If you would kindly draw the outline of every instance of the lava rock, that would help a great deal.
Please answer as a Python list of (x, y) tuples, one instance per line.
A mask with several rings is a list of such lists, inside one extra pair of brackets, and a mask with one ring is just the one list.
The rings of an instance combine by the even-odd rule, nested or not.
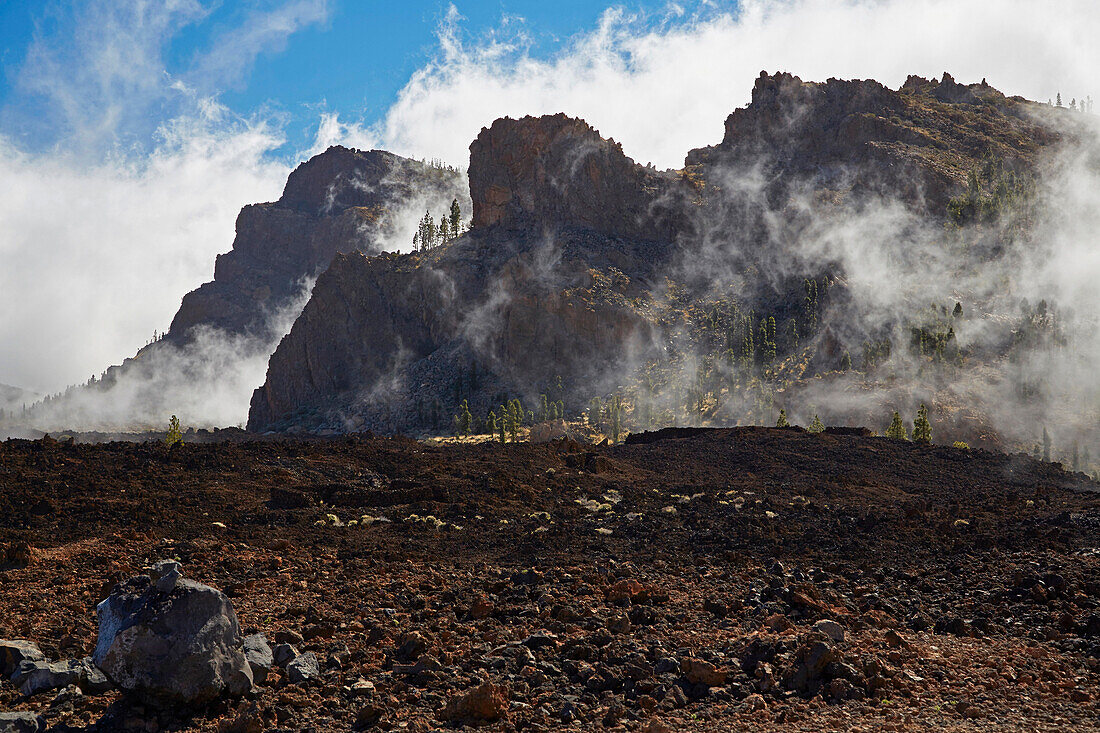
[(268, 643), (266, 638), (261, 632), (247, 637), (243, 640), (244, 654), (252, 673), (254, 683), (260, 685), (264, 683), (274, 664), (274, 657), (272, 649)]
[(467, 720), (490, 722), (498, 720), (504, 716), (508, 708), (509, 691), (507, 687), (495, 685), (490, 682), (484, 682), (479, 686), (457, 698), (453, 699), (445, 708), (441, 714), (441, 719), (454, 721)]
[(34, 642), (23, 640), (0, 640), (0, 676), (7, 678), (11, 676), (23, 661), (45, 661), (46, 657)]
[(180, 563), (169, 560), (164, 560), (154, 564), (150, 570), (149, 576), (155, 583), (158, 591), (166, 594), (171, 593), (174, 589), (178, 581), (182, 576)]
[(244, 655), (238, 621), (229, 599), (217, 589), (185, 579), (177, 580), (170, 594), (161, 592), (149, 576), (135, 576), (119, 584), (97, 608), (100, 627), (93, 661), (121, 689), (155, 707), (174, 704), (195, 705), (206, 703), (223, 696), (239, 696), (251, 689), (254, 678)]
[(12, 683), (19, 688), (21, 694), (28, 697), (41, 692), (66, 687), (77, 682), (81, 676), (83, 662), (72, 660), (51, 663), (43, 661), (34, 661), (26, 660), (20, 664), (11, 678)]
[(531, 635), (524, 639), (522, 643), (529, 648), (535, 650), (548, 647), (557, 647), (558, 643), (556, 635), (547, 633), (537, 633)]
[(0, 712), (0, 733), (36, 733), (40, 730), (44, 730), (45, 725), (41, 719), (32, 712), (26, 711), (19, 711), (15, 712)]
[(320, 669), (316, 655), (312, 652), (308, 652), (294, 658), (292, 662), (287, 663), (286, 670), (289, 681), (294, 684), (301, 684), (316, 678), (320, 675)]
[(276, 646), (273, 651), (273, 660), (279, 666), (284, 668), (298, 657), (298, 652), (296, 648), (290, 644), (286, 643), (281, 643)]
[(681, 671), (689, 682), (697, 685), (701, 684), (710, 687), (720, 686), (725, 684), (727, 672), (706, 661), (692, 658), (684, 658), (681, 663)]
[(91, 657), (85, 657), (82, 661), (81, 674), (76, 684), (85, 695), (97, 695), (106, 693), (114, 689), (114, 685), (107, 677), (102, 670), (97, 667)]
[(824, 634), (837, 643), (843, 642), (845, 638), (845, 633), (843, 628), (837, 622), (827, 619), (823, 619), (816, 622), (812, 627), (814, 630)]
[(78, 701), (84, 697), (84, 693), (75, 685), (69, 685), (60, 691), (50, 702), (50, 711), (61, 709), (70, 708)]

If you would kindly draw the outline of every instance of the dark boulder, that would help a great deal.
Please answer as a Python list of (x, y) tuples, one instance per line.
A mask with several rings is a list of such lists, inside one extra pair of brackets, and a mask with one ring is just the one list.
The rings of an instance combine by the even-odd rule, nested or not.
[(264, 683), (274, 664), (273, 652), (265, 636), (261, 632), (246, 637), (243, 642), (243, 647), (246, 659), (252, 672), (254, 683), (259, 685)]
[(93, 662), (122, 690), (154, 706), (203, 704), (223, 696), (240, 696), (252, 688), (253, 677), (244, 652), (238, 621), (229, 599), (219, 590), (190, 580), (172, 578), (170, 593), (158, 590), (156, 583), (174, 576), (179, 566), (166, 564), (163, 578), (155, 568), (152, 576), (135, 576), (119, 584), (97, 609), (100, 626)]

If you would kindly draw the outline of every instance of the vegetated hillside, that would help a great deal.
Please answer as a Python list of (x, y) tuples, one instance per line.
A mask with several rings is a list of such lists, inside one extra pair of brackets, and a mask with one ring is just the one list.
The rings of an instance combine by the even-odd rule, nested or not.
[(39, 399), (39, 395), (28, 390), (4, 384), (0, 384), (0, 419), (6, 419), (9, 415), (14, 416), (17, 412), (21, 412), (23, 407), (28, 404), (32, 404)]
[(96, 430), (138, 430), (162, 426), (170, 413), (179, 413), (188, 424), (217, 425), (219, 402), (232, 401), (241, 407), (232, 422), (242, 421), (249, 394), (262, 374), (268, 357), (300, 311), (314, 279), (338, 253), (357, 252), (377, 253), (412, 235), (411, 220), (427, 209), (443, 212), (456, 199), (468, 220), (470, 207), (465, 176), (453, 168), (409, 159), (379, 150), (366, 152), (335, 146), (299, 166), (290, 175), (279, 201), (245, 206), (238, 215), (232, 249), (216, 258), (213, 280), (186, 294), (169, 328), (120, 365), (108, 368), (100, 377), (32, 406), (28, 413), (10, 421), (25, 428)]
[(411, 433), (450, 431), (467, 404), (476, 432), (510, 400), (521, 399), (528, 423), (557, 413), (603, 422), (617, 421), (631, 431), (672, 424), (774, 423), (780, 408), (804, 425), (813, 418), (884, 428), (895, 408), (909, 420), (921, 402), (928, 402), (937, 440), (1030, 446), (1036, 425), (1060, 421), (1058, 449), (1089, 442), (1087, 410), (1074, 408), (1077, 392), (1059, 404), (1040, 376), (1056, 369), (1033, 358), (1039, 343), (1045, 359), (1062, 360), (1066, 324), (1055, 302), (1022, 303), (1014, 291), (1040, 244), (1044, 184), (1051, 176), (1053, 155), (1091, 134), (1082, 114), (1005, 96), (987, 85), (911, 77), (897, 92), (873, 81), (804, 82), (788, 74), (760, 75), (749, 106), (731, 113), (721, 143), (689, 152), (684, 170), (663, 172), (637, 164), (585, 122), (560, 115), (497, 120), (471, 144), (470, 179), (474, 226), (470, 232), (431, 252), (374, 257), (352, 254), (337, 258), (270, 362), (266, 382), (253, 396), (248, 428), (329, 433), (363, 429)]
[[(318, 682), (293, 685), (277, 667), (249, 701), (157, 713), (109, 694), (51, 706), (49, 694), (20, 701), (10, 683), (0, 681), (0, 708), (43, 711), (56, 727), (226, 729), (419, 729), (479, 723), (492, 730), (616, 726), (645, 730), (710, 730), (749, 726), (804, 731), (879, 727), (1022, 730), (1095, 728), (1100, 656), (1100, 498), (1088, 478), (1028, 457), (864, 437), (854, 431), (813, 435), (797, 429), (738, 428), (725, 430), (678, 429), (632, 436), (624, 446), (585, 446), (569, 441), (540, 444), (435, 445), (365, 436), (165, 447), (162, 443), (80, 445), (50, 440), (0, 443), (0, 638), (34, 639), (51, 658), (82, 657), (95, 644), (95, 607), (114, 583), (158, 559), (177, 557), (187, 576), (228, 591), (243, 629), (317, 653), (322, 671)], [(451, 705), (488, 680), (496, 702), (480, 708)]]

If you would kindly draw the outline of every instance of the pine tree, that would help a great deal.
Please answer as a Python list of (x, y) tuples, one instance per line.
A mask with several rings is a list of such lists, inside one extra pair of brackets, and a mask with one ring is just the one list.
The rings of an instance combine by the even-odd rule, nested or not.
[(840, 371), (845, 372), (850, 371), (852, 367), (851, 357), (849, 351), (846, 350), (843, 355), (840, 367)]
[(618, 443), (622, 432), (622, 424), (623, 410), (622, 399), (620, 395), (614, 395), (608, 405), (608, 420), (611, 430), (611, 443)]
[(182, 445), (183, 441), (183, 432), (179, 421), (176, 415), (170, 416), (169, 426), (165, 440), (166, 445), (170, 447), (176, 444)]
[(1063, 106), (1061, 96), (1059, 91), (1056, 95), (1056, 106), (1060, 108)]
[(776, 425), (777, 428), (785, 428), (790, 427), (790, 424), (786, 414), (785, 409), (781, 409), (779, 415)]
[(456, 436), (469, 436), (473, 425), (473, 417), (469, 410), (468, 401), (464, 399), (460, 405), (457, 413), (454, 417), (455, 432)]
[(957, 319), (962, 317), (963, 313), (963, 309), (961, 303), (962, 302), (956, 302), (955, 306), (953, 310), (953, 317)]
[(450, 238), (450, 229), (448, 219), (444, 217), (440, 219), (439, 231), (442, 242), (447, 242)]
[(1045, 426), (1044, 425), (1042, 438), (1043, 450), (1043, 461), (1050, 462), (1051, 458), (1051, 440), (1049, 435)]
[(908, 440), (908, 433), (898, 411), (894, 411), (892, 421), (890, 425), (884, 433), (885, 437), (903, 440)]
[(490, 436), (494, 436), (497, 431), (497, 419), (495, 411), (490, 410), (486, 420), (486, 431)]
[(923, 402), (918, 410), (916, 419), (914, 420), (913, 435), (913, 441), (928, 444), (932, 442), (932, 431), (930, 422), (927, 416), (927, 409)]
[(539, 415), (539, 420), (542, 421), (549, 419), (549, 406), (548, 399), (546, 394), (540, 394)]
[(770, 316), (767, 320), (762, 322), (761, 328), (763, 339), (762, 347), (763, 351), (763, 362), (769, 365), (775, 361), (777, 354), (777, 349), (775, 341), (775, 318)]
[(815, 414), (811, 423), (808, 427), (807, 431), (814, 434), (822, 433), (825, 429), (824, 425), (817, 414)]
[(457, 237), (461, 231), (460, 227), (461, 223), (461, 212), (457, 198), (452, 201), (450, 208), (450, 230), (453, 237)]
[(595, 397), (590, 401), (587, 413), (588, 422), (591, 428), (596, 428), (599, 424), (599, 417), (602, 411), (602, 403), (599, 397)]

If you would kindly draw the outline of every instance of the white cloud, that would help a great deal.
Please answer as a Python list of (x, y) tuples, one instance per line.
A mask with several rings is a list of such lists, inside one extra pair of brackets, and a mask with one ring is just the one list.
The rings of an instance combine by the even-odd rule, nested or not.
[[(43, 15), (22, 64), (13, 72), (18, 96), (3, 110), (5, 127), (0, 136), (0, 288), (0, 381), (51, 392), (84, 380), (131, 355), (157, 331), (166, 330), (183, 294), (211, 278), (215, 256), (230, 249), (237, 213), (245, 204), (278, 198), (291, 165), (271, 153), (285, 142), (278, 124), (260, 117), (241, 118), (216, 101), (219, 89), (244, 77), (259, 54), (282, 49), (291, 34), (327, 18), (327, 0), (294, 0), (265, 4), (235, 17), (239, 22), (223, 29), (188, 68), (174, 75), (166, 69), (165, 48), (182, 29), (207, 19), (212, 5), (194, 0), (141, 1), (91, 0), (68, 12), (55, 8)], [(17, 144), (28, 128), (35, 130), (31, 149)]]
[(203, 120), (179, 120), (163, 129), (163, 140), (147, 159), (136, 162), (110, 161), (86, 167), (63, 157), (22, 154), (0, 138), (0, 252), (0, 313), (0, 381), (48, 392), (83, 380), (132, 354), (158, 330), (166, 330), (183, 294), (212, 276), (214, 256), (229, 249), (239, 208), (249, 202), (277, 199), (290, 168), (267, 155), (281, 141), (276, 132), (259, 123), (220, 126)]
[(201, 55), (195, 68), (188, 73), (188, 77), (202, 84), (208, 89), (223, 89), (227, 86), (238, 84), (251, 69), (257, 57), (263, 53), (271, 54), (283, 51), (290, 37), (305, 27), (326, 21), (329, 13), (327, 0), (296, 0), (267, 10), (252, 9), (239, 26), (232, 27), (218, 37), (207, 52)]
[(668, 14), (657, 21), (608, 9), (597, 28), (576, 38), (559, 53), (545, 60), (531, 56), (524, 38), (496, 34), (474, 41), (463, 36), (460, 16), (453, 10), (441, 25), (438, 58), (414, 74), (383, 121), (381, 138), (393, 152), (441, 158), (462, 166), (468, 159), (468, 145), (481, 129), (498, 117), (563, 112), (586, 119), (604, 134), (621, 142), (629, 156), (664, 167), (680, 167), (688, 149), (716, 143), (722, 137), (722, 122), (733, 109), (746, 104), (759, 71), (789, 71), (805, 79), (872, 78), (897, 88), (910, 73), (930, 77), (949, 71), (962, 82), (985, 79), (1005, 92), (1045, 100), (1061, 91), (1066, 100), (1092, 93), (1100, 50), (1094, 39), (1100, 29), (1100, 5), (1087, 0), (1040, 3), (1022, 0), (744, 0), (739, 13), (705, 8), (692, 14)]

